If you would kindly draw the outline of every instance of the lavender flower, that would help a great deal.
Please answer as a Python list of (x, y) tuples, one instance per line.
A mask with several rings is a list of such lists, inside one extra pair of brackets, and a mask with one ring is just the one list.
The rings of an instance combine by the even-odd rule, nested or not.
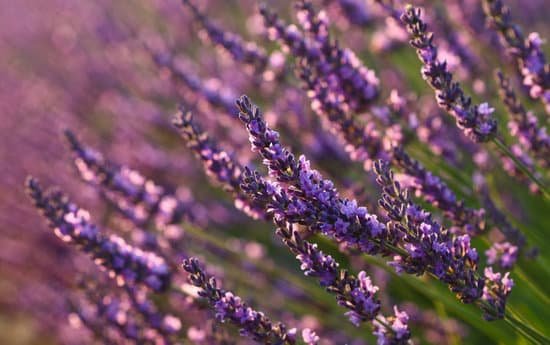
[(207, 84), (188, 67), (174, 57), (165, 52), (161, 53), (162, 52), (150, 51), (156, 64), (160, 67), (169, 71), (173, 80), (184, 85), (193, 92), (206, 100), (210, 104), (223, 110), (223, 112), (232, 116), (236, 116), (236, 112), (233, 103), (234, 97), (230, 92)]
[(275, 222), (277, 225), (277, 234), (292, 252), (297, 255), (296, 257), (301, 263), (301, 268), (305, 275), (318, 278), (321, 286), (325, 287), (327, 291), (336, 295), (338, 304), (350, 310), (346, 314), (352, 323), (359, 327), (360, 322), (372, 321), (376, 316), (380, 309), (380, 302), (373, 296), (379, 289), (371, 283), (370, 277), (363, 271), (358, 274), (357, 278), (340, 269), (338, 263), (330, 256), (326, 255), (318, 249), (316, 245), (303, 240), (301, 238), (297, 232), (291, 229), (291, 225), (286, 222), (284, 217), (276, 217)]
[(372, 16), (364, 1), (358, 0), (335, 0), (341, 8), (348, 21), (353, 24), (359, 26), (364, 27), (369, 25), (372, 21)]
[(441, 62), (437, 60), (437, 47), (432, 43), (433, 39), (433, 34), (427, 31), (427, 26), (420, 17), (421, 13), (420, 9), (408, 6), (400, 19), (406, 27), (411, 36), (410, 44), (416, 48), (419, 57), (423, 64), (422, 73), (425, 80), (434, 88), (438, 104), (455, 118), (457, 126), (462, 129), (468, 137), (477, 142), (485, 142), (490, 140), (495, 136), (497, 129), (497, 125), (495, 120), (490, 116), (494, 110), (486, 102), (479, 105), (472, 105), (471, 99), (465, 95), (461, 87), (457, 82), (453, 82), (453, 75), (448, 71), (446, 62)]
[(252, 42), (246, 42), (237, 34), (225, 31), (214, 24), (202, 13), (198, 9), (190, 0), (182, 0), (183, 4), (187, 6), (192, 12), (194, 17), (201, 25), (204, 29), (210, 41), (228, 52), (237, 61), (252, 66), (256, 72), (260, 72), (264, 70), (268, 63), (268, 59), (264, 50)]
[(202, 131), (194, 121), (191, 112), (187, 112), (181, 107), (180, 112), (175, 115), (173, 123), (188, 146), (202, 162), (208, 175), (215, 181), (223, 186), (225, 190), (229, 191), (235, 195), (235, 206), (255, 218), (262, 217), (262, 212), (257, 206), (250, 204), (247, 197), (240, 189), (242, 166), (225, 151), (217, 147), (215, 143), (209, 139), (208, 134)]
[[(285, 215), (279, 214), (273, 218), (277, 228), (276, 233), (301, 263), (301, 268), (305, 275), (318, 278), (320, 284), (329, 292), (336, 295), (338, 304), (350, 310), (346, 315), (355, 326), (359, 326), (363, 322), (374, 322), (376, 335), (376, 320), (387, 328), (389, 327), (387, 321), (383, 316), (377, 315), (380, 309), (380, 301), (375, 298), (374, 294), (378, 291), (378, 287), (372, 284), (371, 280), (365, 271), (360, 271), (356, 278), (345, 270), (339, 270), (339, 264), (329, 255), (325, 255), (316, 245), (303, 240), (297, 232), (292, 227)], [(385, 337), (387, 344), (406, 344), (410, 336), (408, 329), (406, 313), (401, 313), (401, 324), (397, 327), (391, 326), (391, 330)], [(308, 340), (312, 341), (311, 334)]]
[(547, 62), (541, 46), (543, 41), (537, 32), (530, 33), (526, 39), (520, 28), (512, 22), (509, 8), (505, 6), (503, 2), (499, 0), (484, 0), (483, 6), (488, 22), (500, 33), (502, 40), (507, 48), (510, 55), (516, 59), (518, 70), (523, 77), (523, 84), (528, 87), (530, 96), (534, 99), (540, 99), (546, 106), (547, 112), (550, 112), (550, 66)]
[(491, 308), (486, 309), (486, 312), (483, 317), (487, 320), (501, 319), (504, 317), (507, 297), (509, 295), (514, 284), (512, 279), (510, 278), (508, 272), (503, 275), (500, 273), (495, 273), (491, 267), (487, 267), (484, 271), (485, 279), (486, 283), (483, 289), (483, 300), (489, 304)]
[(471, 303), (479, 300), (483, 292), (484, 280), (476, 274), (478, 254), (470, 245), (469, 235), (453, 236), (432, 219), (430, 214), (410, 202), (406, 191), (402, 192), (399, 183), (395, 181), (388, 165), (379, 161), (374, 168), (378, 176), (377, 181), (384, 189), (383, 197), (380, 202), (381, 207), (385, 209), (391, 221), (385, 226), (377, 220), (376, 216), (368, 214), (366, 208), (357, 206), (357, 202), (341, 199), (331, 181), (323, 180), (319, 173), (312, 169), (303, 156), (297, 162), (292, 154), (279, 143), (278, 134), (266, 126), (257, 107), (251, 104), (248, 97), (244, 96), (236, 102), (240, 110), (239, 118), (244, 122), (250, 135), (250, 139), (253, 149), (262, 155), (271, 175), (287, 186), (285, 189), (264, 180), (256, 173), (246, 169), (241, 187), (259, 204), (266, 205), (266, 210), (277, 218), (290, 222), (310, 226), (312, 230), (322, 232), (326, 235), (369, 254), (395, 254), (392, 264), (397, 270), (413, 274), (428, 272), (449, 285), (450, 289), (465, 303)]
[(379, 81), (374, 72), (365, 67), (350, 49), (343, 49), (336, 44), (330, 41), (327, 18), (324, 12), (316, 14), (309, 1), (300, 1), (297, 5), (299, 10), (298, 14), (300, 22), (309, 37), (302, 33), (294, 26), (288, 26), (273, 13), (263, 6), (260, 10), (271, 39), (278, 41), (298, 57), (306, 60), (309, 65), (319, 73), (326, 75), (328, 79), (338, 80), (338, 83), (331, 83), (331, 87), (338, 88), (342, 94), (346, 96), (346, 101), (352, 109), (358, 111), (366, 109), (378, 96), (379, 92), (378, 87)]
[(518, 253), (518, 247), (513, 245), (508, 242), (504, 242), (500, 243), (496, 242), (485, 253), (487, 257), (487, 263), (491, 265), (497, 264), (504, 269), (510, 269), (515, 263), (517, 259)]
[(439, 279), (447, 283), (453, 292), (465, 303), (472, 303), (481, 297), (484, 282), (476, 276), (478, 256), (476, 250), (470, 247), (470, 240), (469, 235), (453, 236), (432, 218), (431, 214), (411, 202), (406, 190), (402, 190), (400, 185), (394, 178), (388, 164), (379, 160), (375, 165), (375, 171), (378, 177), (377, 181), (383, 190), (380, 206), (384, 209), (390, 219), (386, 227), (398, 229), (402, 236), (403, 246), (407, 252), (407, 257), (395, 256), (392, 264), (398, 272), (402, 271), (412, 274), (421, 274), (426, 271), (432, 273)]
[(497, 71), (496, 75), (499, 87), (500, 96), (508, 111), (511, 116), (511, 121), (509, 121), (508, 126), (511, 135), (518, 138), (520, 145), (528, 152), (538, 159), (544, 167), (550, 167), (550, 136), (547, 134), (546, 127), (539, 126), (537, 118), (533, 113), (526, 110), (521, 102), (517, 97), (512, 87), (509, 79), (505, 77), (501, 71)]
[[(387, 318), (382, 318), (382, 321), (374, 321), (375, 329), (374, 333), (377, 338), (377, 345), (403, 344), (408, 344), (409, 342), (410, 333), (408, 326), (409, 317), (406, 312), (397, 310), (399, 309), (394, 306), (394, 315)], [(382, 322), (389, 325), (389, 327), (383, 324)], [(392, 332), (387, 331), (389, 328)]]
[(359, 247), (362, 251), (370, 253), (377, 253), (381, 250), (380, 243), (386, 241), (392, 242), (396, 241), (375, 216), (368, 213), (366, 207), (359, 207), (355, 200), (342, 199), (339, 195), (331, 181), (323, 179), (321, 175), (310, 167), (309, 161), (303, 156), (298, 160), (286, 149), (279, 142), (277, 133), (267, 127), (258, 108), (252, 104), (247, 97), (243, 96), (236, 102), (241, 112), (239, 116), (248, 129), (253, 149), (259, 152), (264, 157), (264, 162), (269, 168), (270, 175), (290, 186), (284, 194), (276, 195), (276, 187), (259, 180), (259, 176), (245, 169), (243, 182), (241, 186), (258, 204), (266, 204), (272, 196), (274, 200), (269, 208), (271, 213), (283, 212), (300, 224), (309, 225), (316, 231), (320, 231), (339, 242), (343, 241), (349, 245)]
[(328, 121), (333, 132), (343, 139), (346, 144), (346, 149), (350, 154), (352, 160), (362, 162), (365, 170), (370, 171), (375, 159), (391, 159), (393, 163), (401, 167), (404, 171), (413, 181), (412, 187), (427, 201), (444, 211), (447, 216), (451, 219), (458, 228), (463, 228), (464, 232), (474, 235), (483, 231), (485, 224), (483, 219), (484, 211), (468, 208), (441, 179), (426, 169), (417, 161), (412, 158), (408, 154), (391, 134), (384, 136), (374, 128), (372, 122), (365, 126), (361, 125), (349, 114), (349, 110), (338, 96), (330, 92), (319, 77), (314, 75), (306, 65), (301, 64), (301, 77), (306, 83), (309, 95), (312, 99), (312, 109), (320, 116)]
[(65, 135), (75, 156), (75, 165), (82, 179), (92, 185), (100, 188), (103, 196), (114, 205), (129, 219), (138, 226), (145, 225), (150, 219), (154, 219), (156, 224), (160, 226), (179, 223), (184, 219), (193, 220), (193, 214), (189, 211), (190, 205), (177, 197), (166, 188), (142, 176), (139, 172), (125, 167), (121, 167), (108, 161), (98, 152), (89, 147), (82, 145), (71, 131), (66, 131)]
[(359, 124), (355, 118), (350, 115), (349, 108), (342, 93), (331, 91), (328, 84), (323, 77), (311, 69), (307, 61), (303, 60), (300, 64), (299, 69), (299, 75), (304, 83), (309, 96), (312, 100), (311, 107), (314, 112), (323, 119), (329, 129), (334, 134), (341, 138), (346, 144), (346, 149), (352, 160), (362, 162), (366, 170), (370, 170), (373, 160), (377, 158), (384, 157), (384, 145), (390, 146), (392, 142), (384, 143), (382, 135), (374, 126), (374, 122), (364, 127)]
[(189, 279), (193, 285), (200, 288), (199, 295), (207, 299), (208, 303), (216, 310), (216, 317), (220, 322), (229, 321), (240, 327), (240, 332), (242, 336), (249, 337), (254, 340), (266, 344), (295, 344), (295, 337), (296, 329), (287, 330), (287, 327), (281, 323), (274, 324), (261, 312), (254, 310), (241, 300), (241, 298), (228, 291), (225, 291), (217, 287), (216, 279), (212, 277), (208, 277), (200, 266), (196, 258), (185, 259), (182, 267), (190, 274)]
[(141, 283), (158, 292), (166, 290), (170, 284), (171, 275), (167, 265), (162, 258), (150, 252), (145, 252), (129, 245), (121, 238), (115, 235), (107, 236), (101, 233), (98, 227), (90, 222), (90, 214), (71, 202), (61, 193), (57, 191), (51, 191), (44, 193), (37, 180), (29, 178), (27, 182), (28, 193), (37, 209), (41, 212), (48, 221), (50, 226), (58, 237), (65, 242), (73, 243), (91, 256), (97, 264), (108, 269), (111, 275), (116, 278), (119, 284), (132, 286), (137, 283)]
[(320, 339), (314, 331), (308, 328), (304, 328), (302, 331), (302, 336), (304, 343), (306, 343), (308, 345), (317, 345)]

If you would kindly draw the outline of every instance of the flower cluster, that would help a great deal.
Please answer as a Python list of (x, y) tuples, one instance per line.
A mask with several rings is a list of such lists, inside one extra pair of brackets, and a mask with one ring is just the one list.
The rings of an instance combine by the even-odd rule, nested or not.
[(143, 226), (150, 220), (155, 220), (155, 225), (162, 225), (179, 223), (184, 219), (193, 219), (193, 213), (189, 212), (190, 204), (178, 198), (164, 187), (142, 176), (139, 172), (125, 167), (121, 167), (108, 161), (98, 152), (89, 147), (83, 145), (71, 131), (65, 131), (66, 136), (75, 157), (75, 165), (82, 179), (88, 183), (101, 189), (102, 195), (114, 205), (129, 219), (138, 226)]
[(255, 205), (250, 205), (246, 196), (240, 190), (241, 176), (243, 169), (240, 164), (225, 151), (221, 149), (209, 138), (207, 133), (203, 132), (193, 120), (192, 113), (181, 108), (179, 113), (174, 116), (173, 124), (178, 130), (183, 139), (185, 140), (189, 149), (191, 149), (202, 162), (209, 176), (218, 183), (222, 185), (227, 191), (234, 193), (235, 197), (235, 204), (238, 208), (255, 217), (262, 217), (261, 213)]
[(256, 341), (266, 344), (286, 344), (290, 345), (295, 344), (295, 339), (296, 329), (291, 329), (287, 330), (286, 326), (280, 323), (273, 324), (263, 313), (255, 310), (242, 301), (240, 297), (236, 296), (231, 292), (223, 290), (217, 287), (216, 279), (212, 277), (208, 277), (199, 264), (196, 258), (185, 259), (183, 267), (189, 274), (189, 280), (195, 286), (200, 288), (199, 295), (206, 299), (216, 312), (216, 317), (221, 321), (229, 321), (240, 327), (240, 332), (242, 336), (249, 337)]
[(258, 108), (250, 102), (249, 98), (243, 95), (237, 103), (241, 112), (239, 117), (245, 124), (250, 135), (250, 139), (253, 149), (261, 154), (264, 159), (264, 164), (269, 167), (270, 175), (290, 186), (279, 193), (277, 186), (265, 181), (258, 181), (259, 176), (246, 169), (241, 187), (259, 203), (270, 203), (268, 208), (272, 214), (282, 213), (294, 222), (310, 226), (314, 231), (321, 232), (335, 240), (369, 253), (378, 253), (383, 249), (379, 244), (386, 241), (390, 242), (396, 241), (376, 216), (368, 213), (366, 208), (358, 206), (356, 201), (341, 198), (331, 181), (323, 179), (319, 172), (311, 168), (308, 160), (303, 155), (298, 159), (278, 142), (278, 133), (268, 128)]
[(303, 33), (295, 26), (288, 26), (265, 6), (261, 8), (261, 13), (264, 19), (264, 23), (268, 30), (270, 38), (279, 42), (283, 45), (295, 56), (305, 60), (316, 72), (324, 75), (332, 91), (344, 95), (349, 106), (356, 111), (364, 110), (379, 96), (379, 80), (373, 71), (364, 66), (351, 50), (339, 47), (336, 43), (331, 41), (328, 30), (328, 19), (325, 12), (315, 12), (310, 2), (305, 0), (297, 3), (298, 12), (297, 13), (300, 24), (303, 29)]
[(513, 266), (517, 259), (518, 253), (518, 247), (513, 245), (508, 242), (497, 243), (492, 244), (490, 249), (485, 252), (487, 259), (487, 263), (491, 265), (497, 264), (504, 269), (509, 269)]
[(498, 272), (494, 272), (490, 266), (484, 269), (485, 282), (486, 281), (483, 291), (482, 299), (490, 305), (485, 310), (484, 318), (488, 320), (502, 319), (504, 316), (506, 304), (506, 300), (511, 291), (514, 284), (513, 280), (509, 277), (509, 273), (502, 274)]
[(466, 207), (462, 201), (458, 199), (454, 193), (440, 178), (424, 168), (420, 163), (412, 158), (399, 144), (399, 140), (392, 135), (393, 131), (389, 130), (384, 136), (375, 128), (374, 121), (363, 126), (352, 116), (342, 98), (335, 93), (331, 93), (319, 77), (314, 73), (303, 63), (300, 67), (300, 78), (305, 81), (309, 95), (312, 99), (311, 107), (317, 114), (330, 123), (329, 127), (331, 131), (343, 139), (352, 160), (362, 162), (367, 171), (371, 170), (374, 160), (379, 159), (391, 160), (395, 164), (403, 169), (412, 182), (409, 187), (414, 189), (427, 201), (444, 211), (446, 215), (452, 219), (457, 228), (462, 228), (466, 233), (477, 234), (484, 230), (483, 210), (478, 210)]
[(546, 106), (549, 113), (550, 111), (550, 66), (547, 62), (541, 46), (543, 41), (539, 34), (535, 32), (529, 34), (527, 38), (525, 38), (519, 26), (512, 22), (511, 16), (509, 8), (505, 6), (501, 0), (484, 0), (483, 5), (488, 21), (500, 34), (503, 41), (511, 56), (515, 58), (517, 62), (518, 70), (523, 77), (523, 84), (529, 88), (529, 93), (532, 98), (541, 100)]
[[(543, 106), (550, 113), (549, 66), (545, 57), (542, 34), (523, 34), (502, 0), (426, 2), (426, 11), (391, 0), (301, 0), (250, 6), (253, 2), (145, 1), (130, 4), (100, 0), (62, 8), (17, 3), (3, 19), (10, 40), (0, 51), (11, 58), (0, 92), (4, 115), (0, 127), (0, 154), (4, 159), (0, 204), (0, 277), (0, 314), (15, 315), (15, 326), (32, 321), (29, 343), (51, 340), (63, 344), (226, 344), (255, 342), (265, 344), (352, 344), (411, 345), (417, 342), (550, 342), (545, 336), (547, 261), (550, 246), (542, 240), (550, 223), (543, 215), (549, 210), (550, 142)], [(515, 21), (530, 20), (525, 26), (544, 32), (543, 0), (521, 0), (521, 10), (514, 11)], [(29, 172), (45, 181), (63, 182), (63, 190), (42, 188), (37, 179), (27, 178), (27, 195), (12, 192)], [(60, 155), (64, 141), (56, 139), (63, 130), (72, 155), (68, 165)], [(17, 20), (32, 12), (32, 30), (20, 30)], [(99, 221), (65, 195), (80, 195)], [(66, 128), (77, 129), (98, 146), (90, 146)], [(44, 232), (39, 222), (36, 211), (45, 218), (51, 231)], [(477, 307), (485, 320), (502, 322), (482, 323), (471, 311)], [(410, 65), (410, 53), (419, 55), (418, 68)], [(509, 131), (497, 134), (497, 117)], [(503, 64), (494, 81), (491, 65)], [(8, 332), (6, 342), (18, 343), (19, 337)], [(255, 96), (265, 112), (255, 105), (244, 93)], [(176, 112), (171, 125), (163, 115)]]
[(395, 180), (387, 162), (379, 161), (375, 164), (375, 171), (377, 175), (377, 181), (383, 190), (380, 205), (387, 213), (390, 220), (387, 227), (396, 229), (401, 235), (407, 255), (404, 257), (399, 255), (395, 256), (392, 264), (399, 271), (414, 274), (420, 274), (427, 271), (448, 284), (452, 291), (465, 303), (472, 303), (481, 297), (484, 281), (476, 276), (478, 257), (476, 250), (470, 246), (470, 240), (469, 235), (453, 236), (432, 218), (431, 214), (411, 202), (406, 190), (402, 190), (400, 184)]
[(517, 137), (520, 144), (523, 149), (531, 154), (539, 160), (541, 165), (545, 167), (550, 167), (550, 136), (547, 134), (546, 127), (539, 125), (537, 117), (531, 112), (527, 111), (516, 95), (512, 87), (510, 80), (500, 71), (496, 73), (501, 98), (507, 109), (511, 117), (511, 121), (508, 122), (508, 127), (512, 136)]
[(495, 136), (497, 129), (497, 124), (491, 115), (494, 110), (486, 102), (478, 105), (473, 105), (471, 99), (465, 95), (461, 87), (457, 82), (453, 81), (453, 76), (448, 70), (446, 62), (442, 62), (438, 60), (438, 55), (437, 48), (433, 43), (433, 34), (427, 31), (427, 25), (421, 18), (421, 13), (420, 9), (408, 6), (402, 15), (401, 20), (406, 27), (411, 36), (410, 44), (417, 50), (418, 56), (423, 63), (422, 74), (425, 80), (434, 88), (438, 104), (448, 112), (455, 118), (457, 124), (464, 132), (468, 137), (477, 142), (483, 142), (491, 140)]
[(133, 286), (138, 283), (142, 283), (155, 291), (164, 291), (170, 286), (171, 274), (165, 260), (153, 253), (146, 252), (128, 245), (123, 239), (115, 235), (107, 236), (100, 232), (99, 228), (90, 221), (89, 213), (71, 202), (61, 192), (54, 190), (44, 192), (36, 179), (29, 178), (27, 182), (28, 192), (36, 207), (48, 221), (50, 226), (58, 237), (65, 242), (73, 243), (89, 254), (98, 264), (106, 268), (116, 277), (120, 284)]
[(210, 41), (226, 50), (233, 58), (235, 60), (251, 66), (258, 72), (264, 71), (268, 63), (268, 58), (264, 50), (256, 45), (254, 42), (245, 42), (239, 35), (223, 30), (214, 24), (189, 0), (183, 0), (183, 2), (192, 12), (194, 17), (201, 25)]

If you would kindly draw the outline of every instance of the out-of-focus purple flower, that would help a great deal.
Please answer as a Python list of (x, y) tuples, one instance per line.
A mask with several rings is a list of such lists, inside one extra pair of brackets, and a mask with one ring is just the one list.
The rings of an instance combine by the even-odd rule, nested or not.
[(254, 310), (231, 292), (223, 290), (217, 287), (217, 283), (215, 277), (208, 277), (204, 271), (200, 266), (197, 258), (189, 258), (184, 261), (183, 268), (190, 274), (189, 279), (193, 285), (200, 288), (199, 295), (207, 299), (209, 304), (216, 310), (216, 318), (221, 322), (230, 321), (239, 327), (241, 335), (266, 344), (295, 344), (295, 329), (287, 330), (287, 327), (281, 323), (273, 323), (261, 312)]
[(510, 269), (515, 263), (517, 259), (518, 255), (518, 247), (513, 245), (508, 242), (503, 242), (501, 243), (494, 243), (485, 253), (487, 257), (487, 263), (491, 265), (497, 264), (504, 269)]
[(304, 328), (302, 331), (302, 337), (304, 342), (308, 345), (317, 345), (320, 339), (318, 335), (312, 330), (309, 328)]
[(298, 18), (305, 32), (303, 34), (296, 26), (288, 26), (265, 6), (260, 9), (271, 39), (279, 42), (296, 56), (305, 60), (317, 73), (325, 75), (327, 79), (337, 80), (337, 83), (331, 83), (331, 87), (344, 96), (350, 107), (356, 111), (364, 110), (379, 96), (379, 81), (374, 72), (365, 67), (351, 50), (339, 47), (336, 43), (331, 41), (328, 30), (328, 19), (325, 12), (315, 13), (310, 1), (301, 1), (297, 3), (298, 11)]
[(534, 99), (539, 99), (546, 105), (546, 109), (550, 114), (550, 66), (547, 62), (541, 46), (543, 41), (538, 33), (534, 32), (529, 34), (527, 38), (525, 38), (519, 26), (513, 23), (511, 18), (510, 9), (500, 0), (483, 0), (483, 7), (489, 23), (492, 26), (500, 33), (502, 40), (510, 55), (516, 59), (518, 70), (523, 77), (523, 84), (528, 87), (530, 96)]
[(225, 113), (231, 116), (236, 116), (236, 111), (234, 105), (234, 101), (235, 97), (230, 90), (221, 88), (216, 85), (209, 84), (205, 82), (181, 61), (165, 52), (154, 51), (150, 48), (154, 61), (159, 67), (164, 68), (169, 71), (172, 79), (184, 85), (189, 89), (206, 100), (206, 101), (214, 106), (224, 110)]
[(511, 135), (518, 138), (520, 145), (528, 152), (538, 159), (541, 164), (545, 167), (550, 167), (550, 137), (547, 133), (546, 127), (538, 124), (538, 119), (533, 113), (526, 110), (521, 102), (517, 97), (512, 87), (509, 79), (505, 77), (501, 70), (496, 73), (501, 98), (511, 116), (511, 121), (509, 121), (508, 126)]
[(399, 311), (395, 305), (394, 308), (394, 316), (386, 317), (382, 317), (374, 322), (374, 333), (377, 338), (377, 345), (386, 345), (409, 344), (410, 332), (408, 325), (409, 317), (407, 313), (403, 311)]
[(461, 128), (468, 137), (477, 142), (483, 142), (491, 140), (495, 136), (497, 129), (497, 125), (491, 114), (495, 110), (485, 103), (478, 105), (473, 105), (471, 99), (465, 95), (462, 89), (458, 83), (453, 81), (453, 75), (448, 71), (447, 63), (438, 61), (437, 47), (433, 43), (433, 33), (427, 32), (427, 25), (420, 17), (421, 13), (420, 9), (408, 5), (400, 19), (406, 27), (411, 36), (410, 44), (416, 49), (419, 57), (423, 64), (422, 71), (422, 75), (435, 91), (438, 104), (455, 118), (458, 127)]
[(341, 8), (346, 17), (352, 24), (357, 25), (362, 27), (366, 26), (370, 24), (372, 20), (372, 16), (367, 7), (366, 1), (358, 0), (335, 0)]
[(491, 320), (500, 319), (504, 317), (506, 302), (506, 300), (514, 284), (513, 280), (509, 276), (508, 272), (503, 275), (498, 272), (494, 273), (492, 267), (486, 267), (484, 273), (486, 283), (484, 287), (482, 299), (488, 303), (490, 307), (485, 310), (484, 318), (487, 320)]
[(228, 52), (237, 61), (252, 66), (256, 72), (260, 72), (264, 70), (268, 63), (268, 59), (264, 50), (253, 42), (246, 42), (238, 35), (234, 33), (226, 31), (222, 29), (210, 21), (207, 16), (200, 12), (198, 8), (189, 0), (182, 0), (183, 4), (187, 6), (192, 12), (195, 18), (205, 30), (207, 36), (212, 43), (217, 45)]
[(139, 172), (125, 167), (121, 167), (107, 160), (97, 151), (80, 143), (72, 132), (66, 131), (66, 137), (75, 156), (75, 165), (82, 179), (95, 187), (99, 187), (102, 195), (114, 205), (128, 218), (138, 226), (145, 225), (149, 220), (154, 219), (157, 225), (180, 223), (184, 218), (193, 220), (193, 214), (189, 210), (190, 204), (179, 199), (165, 188), (151, 180), (146, 179)]
[(115, 235), (107, 236), (101, 233), (98, 227), (91, 222), (89, 213), (68, 200), (61, 192), (53, 190), (44, 193), (37, 180), (30, 177), (27, 181), (28, 192), (35, 206), (44, 216), (48, 221), (50, 226), (58, 237), (65, 242), (73, 243), (92, 257), (97, 264), (109, 270), (111, 275), (116, 278), (119, 284), (132, 286), (137, 283), (141, 283), (158, 292), (166, 290), (170, 284), (171, 276), (168, 266), (162, 258), (151, 252), (145, 252), (128, 244), (121, 238)]

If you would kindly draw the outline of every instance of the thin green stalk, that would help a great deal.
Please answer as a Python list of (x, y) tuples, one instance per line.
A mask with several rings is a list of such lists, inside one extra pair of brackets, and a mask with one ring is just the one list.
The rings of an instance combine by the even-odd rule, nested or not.
[(531, 180), (538, 186), (545, 197), (550, 200), (550, 193), (545, 185), (536, 177), (534, 175), (521, 161), (517, 158), (499, 138), (495, 137), (492, 141), (493, 141), (501, 152), (513, 160), (514, 164)]
[(534, 339), (536, 343), (545, 344), (550, 344), (550, 339), (543, 335), (539, 332), (519, 319), (516, 314), (512, 309), (508, 308), (508, 312), (505, 316), (505, 320), (509, 322), (514, 328), (516, 330), (519, 332), (528, 334), (530, 338)]

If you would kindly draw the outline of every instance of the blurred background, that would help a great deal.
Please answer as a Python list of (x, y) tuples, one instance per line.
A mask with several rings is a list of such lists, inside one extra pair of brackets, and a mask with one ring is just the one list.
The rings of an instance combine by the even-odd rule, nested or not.
[[(92, 214), (93, 220), (132, 240), (127, 225), (94, 189), (79, 179), (62, 131), (70, 128), (82, 141), (104, 154), (109, 160), (134, 169), (161, 185), (170, 186), (183, 198), (195, 201), (194, 216), (204, 230), (187, 250), (206, 258), (225, 284), (277, 318), (339, 334), (334, 343), (370, 341), (346, 321), (332, 299), (313, 283), (302, 278), (294, 259), (272, 235), (272, 224), (251, 220), (233, 208), (232, 197), (210, 183), (199, 164), (171, 126), (171, 118), (180, 103), (193, 111), (198, 122), (243, 164), (259, 165), (257, 157), (250, 152), (246, 131), (232, 117), (227, 107), (237, 95), (247, 94), (263, 108), (268, 121), (296, 151), (305, 154), (349, 195), (371, 205), (379, 195), (375, 186), (362, 186), (362, 168), (350, 162), (342, 147), (325, 132), (310, 111), (309, 102), (292, 70), (291, 58), (267, 38), (255, 0), (195, 1), (211, 22), (265, 48), (270, 68), (263, 72), (236, 62), (227, 52), (212, 44), (188, 7), (175, 0), (95, 1), (47, 0), (0, 0), (0, 193), (0, 344), (82, 344), (90, 342), (93, 336), (75, 320), (70, 301), (78, 295), (83, 277), (99, 277), (90, 259), (56, 239), (24, 194), (23, 180), (30, 173), (48, 185), (58, 185)], [(360, 11), (349, 11), (338, 1), (313, 1), (317, 7), (325, 6), (335, 35), (343, 46), (353, 49), (368, 66), (376, 70), (384, 85), (384, 97), (390, 97), (390, 90), (398, 89), (413, 95), (426, 112), (436, 112), (430, 88), (420, 79), (420, 64), (402, 32), (371, 1), (365, 0)], [(371, 262), (370, 273), (385, 292), (383, 303), (406, 303), (419, 321), (413, 326), (420, 341), (431, 343), (491, 343), (500, 338), (504, 344), (519, 339), (498, 322), (485, 326), (474, 309), (449, 307), (459, 302), (441, 285), (431, 292), (422, 292)], [(494, 56), (501, 56), (491, 31), (485, 28), (479, 0), (460, 1), (414, 1), (428, 8), (428, 18), (437, 34), (446, 27), (459, 32), (478, 61), (480, 73), (472, 73), (449, 48), (448, 59), (457, 76), (482, 99), (496, 97), (491, 65), (506, 68), (510, 61), (495, 62)], [(529, 226), (548, 228), (547, 205), (536, 206), (538, 198), (528, 193), (514, 194), (523, 187), (489, 165), (491, 186), (506, 184), (508, 189), (498, 191), (502, 205), (509, 206), (515, 220)], [(538, 31), (542, 37), (550, 37), (547, 0), (507, 0), (515, 19), (527, 32)], [(180, 69), (199, 79), (207, 92), (198, 92), (175, 78), (172, 71), (155, 63), (154, 52), (177, 59)], [(445, 154), (463, 143), (444, 143), (428, 150), (420, 138), (412, 146), (416, 158), (435, 168)], [(548, 330), (548, 318), (536, 313), (550, 306), (527, 296), (524, 303), (535, 324)], [(471, 177), (475, 169), (468, 153), (460, 152), (449, 163)], [(261, 263), (266, 267), (283, 267), (291, 277), (272, 280), (246, 260)], [(272, 1), (267, 3), (289, 22), (296, 22), (290, 1)], [(288, 306), (287, 294), (312, 298), (316, 307)], [(181, 317), (186, 334), (200, 331), (203, 311), (194, 320)], [(365, 266), (355, 258), (348, 259), (324, 243), (344, 263), (357, 269)], [(223, 96), (220, 102), (209, 102), (208, 92)], [(522, 304), (519, 286), (512, 303)], [(449, 300), (439, 299), (439, 291), (444, 291)], [(303, 282), (289, 285), (295, 278)], [(174, 306), (185, 306), (185, 300)]]

